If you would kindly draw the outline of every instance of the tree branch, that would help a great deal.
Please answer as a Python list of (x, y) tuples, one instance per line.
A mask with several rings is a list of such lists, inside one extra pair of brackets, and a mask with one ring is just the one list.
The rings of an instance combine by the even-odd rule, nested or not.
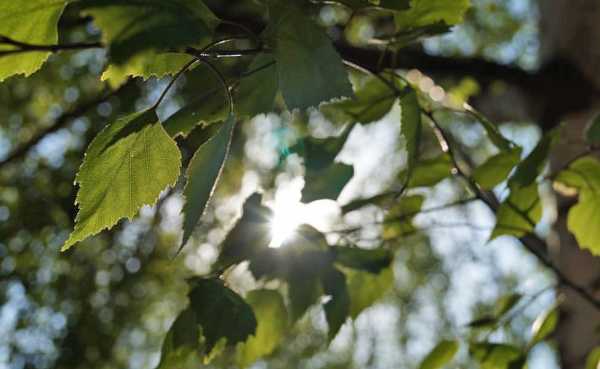
[(15, 40), (9, 37), (0, 35), (0, 44), (11, 45), (17, 47), (16, 49), (8, 50), (0, 50), (0, 57), (21, 53), (38, 51), (55, 52), (66, 50), (78, 50), (96, 48), (101, 48), (104, 46), (99, 42), (94, 42), (86, 43), (86, 42), (66, 44), (41, 45), (37, 44), (31, 44)]

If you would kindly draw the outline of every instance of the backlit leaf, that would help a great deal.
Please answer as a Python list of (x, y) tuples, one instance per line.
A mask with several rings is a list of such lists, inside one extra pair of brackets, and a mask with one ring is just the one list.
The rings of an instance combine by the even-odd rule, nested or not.
[(448, 154), (443, 153), (436, 157), (419, 161), (413, 166), (411, 174), (407, 168), (399, 173), (398, 177), (403, 183), (406, 179), (408, 175), (409, 177), (407, 188), (426, 187), (430, 187), (435, 185), (446, 178), (450, 177), (452, 173), (453, 164)]
[(85, 0), (81, 2), (82, 13), (93, 16), (95, 24), (102, 30), (102, 40), (109, 48), (110, 60), (116, 64), (123, 64), (132, 56), (147, 50), (159, 51), (198, 44), (212, 36), (212, 31), (217, 25), (219, 21), (206, 5), (200, 0), (173, 0), (169, 1), (151, 0), (126, 1), (114, 0)]
[(522, 363), (524, 356), (520, 349), (514, 346), (506, 344), (485, 342), (480, 342), (471, 344), (469, 351), (472, 357), (479, 362), (481, 369), (511, 369), (511, 365), (514, 363)]
[(600, 347), (598, 347), (593, 350), (590, 353), (587, 358), (586, 363), (585, 369), (596, 369), (600, 368)]
[(393, 272), (391, 266), (376, 274), (353, 269), (344, 268), (343, 271), (346, 276), (347, 285), (350, 298), (350, 316), (354, 319), (365, 309), (371, 306), (385, 294), (393, 286)]
[(521, 151), (520, 146), (507, 151), (503, 151), (489, 158), (481, 165), (474, 170), (473, 174), (473, 178), (484, 190), (491, 190), (506, 179), (514, 167), (519, 163)]
[(412, 223), (413, 218), (420, 212), (422, 205), (424, 201), (424, 197), (420, 195), (403, 196), (388, 212), (385, 217), (384, 221), (383, 238), (386, 239), (391, 239), (408, 235), (414, 233), (416, 229)]
[(419, 151), (422, 127), (421, 116), (421, 111), (416, 92), (412, 89), (400, 99), (401, 113), (401, 133), (405, 141), (405, 145), (407, 153), (406, 179), (412, 177), (412, 173), (413, 169), (416, 164)]
[(86, 152), (83, 163), (77, 175), (76, 180), (80, 187), (76, 199), (79, 209), (75, 222), (75, 228), (61, 250), (66, 250), (74, 244), (107, 228), (111, 228), (122, 218), (132, 218), (143, 205), (152, 205), (165, 188), (174, 184), (179, 176), (181, 156), (177, 145), (165, 132), (154, 111), (150, 110), (122, 117), (102, 130), (91, 143)]
[(470, 6), (470, 0), (410, 0), (410, 9), (405, 11), (395, 13), (395, 20), (397, 28), (402, 31), (418, 27), (426, 26), (442, 22), (447, 25), (454, 25), (460, 23), (463, 19), (466, 12)]
[(275, 99), (278, 89), (278, 85), (277, 68), (271, 55), (267, 54), (259, 54), (249, 66), (247, 71), (258, 71), (242, 79), (235, 95), (236, 107), (236, 112), (241, 116), (245, 116), (252, 117), (259, 114), (265, 114), (273, 111), (274, 107)]
[(226, 122), (215, 136), (203, 144), (196, 152), (190, 161), (186, 173), (186, 185), (183, 192), (186, 200), (183, 210), (184, 219), (183, 222), (183, 237), (181, 246), (185, 245), (205, 210), (206, 206), (214, 191), (228, 155), (235, 125), (235, 117), (231, 114)]
[(389, 250), (379, 248), (377, 249), (364, 249), (356, 247), (331, 247), (336, 262), (346, 267), (354, 269), (358, 269), (372, 273), (377, 274), (383, 269), (389, 267), (392, 260), (393, 256)]
[(216, 122), (226, 120), (229, 114), (224, 94), (221, 88), (216, 91), (210, 91), (202, 95), (180, 109), (167, 118), (164, 123), (165, 128), (171, 137), (181, 136), (186, 137), (195, 128), (200, 125), (205, 127)]
[[(57, 24), (67, 1), (59, 0), (6, 0), (0, 2), (0, 36), (8, 37), (15, 41), (38, 45), (52, 45), (57, 44), (58, 40)], [(0, 59), (0, 82), (13, 75), (20, 74), (28, 76), (40, 69), (51, 53), (44, 51), (28, 51), (9, 55), (3, 55)], [(19, 49), (17, 47), (0, 43), (0, 51)]]
[(279, 86), (287, 106), (290, 110), (298, 108), (304, 109), (338, 97), (352, 96), (353, 92), (348, 76), (341, 59), (324, 30), (304, 14), (304, 10), (287, 1), (278, 0), (271, 3), (270, 12), (271, 21), (268, 31), (274, 39), (274, 55), (277, 62), (277, 69), (279, 77)]
[(553, 333), (558, 323), (559, 319), (559, 314), (560, 312), (557, 305), (555, 305), (545, 311), (536, 318), (532, 327), (532, 337), (530, 341), (529, 345), (532, 346), (546, 339), (549, 335)]
[(256, 333), (248, 338), (246, 342), (238, 345), (236, 355), (236, 361), (239, 366), (243, 368), (250, 365), (260, 358), (270, 355), (278, 346), (289, 329), (288, 324), (288, 314), (282, 297), (277, 291), (273, 290), (262, 289), (250, 291), (246, 297), (246, 301), (251, 307), (256, 317), (257, 323)]
[(109, 64), (107, 68), (101, 76), (101, 80), (107, 81), (111, 87), (115, 88), (122, 84), (130, 77), (142, 77), (145, 81), (151, 77), (161, 78), (169, 75), (173, 75), (185, 66), (185, 64), (192, 60), (191, 56), (179, 53), (155, 53), (151, 51), (147, 51), (136, 55), (131, 58), (125, 63), (121, 65)]
[(595, 255), (600, 255), (600, 230), (593, 225), (600, 223), (600, 163), (595, 157), (587, 156), (579, 159), (572, 163), (569, 167), (558, 174), (556, 181), (579, 190), (579, 196), (577, 204), (570, 208), (567, 219), (567, 224), (569, 231), (573, 233), (577, 240), (579, 247), (590, 250)]
[(446, 365), (453, 359), (456, 354), (458, 350), (459, 346), (458, 342), (454, 340), (443, 340), (436, 345), (428, 355), (424, 358), (419, 367), (419, 369), (438, 369), (442, 368)]
[(532, 232), (536, 224), (540, 221), (542, 213), (542, 208), (539, 196), (537, 183), (533, 183), (527, 187), (512, 189), (510, 194), (506, 200), (502, 202), (496, 214), (496, 224), (490, 238), (493, 239), (502, 235), (511, 235), (517, 237), (521, 237), (528, 233)]

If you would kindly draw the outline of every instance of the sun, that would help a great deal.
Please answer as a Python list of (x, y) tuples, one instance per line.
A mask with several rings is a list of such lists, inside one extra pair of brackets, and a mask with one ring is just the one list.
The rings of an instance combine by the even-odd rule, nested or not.
[(340, 215), (340, 209), (336, 202), (331, 200), (320, 200), (305, 204), (301, 202), (301, 193), (303, 182), (292, 182), (279, 186), (275, 194), (274, 200), (270, 207), (273, 213), (270, 224), (271, 240), (269, 247), (274, 248), (279, 248), (287, 242), (295, 237), (299, 226), (303, 224), (308, 224), (322, 231), (330, 227)]

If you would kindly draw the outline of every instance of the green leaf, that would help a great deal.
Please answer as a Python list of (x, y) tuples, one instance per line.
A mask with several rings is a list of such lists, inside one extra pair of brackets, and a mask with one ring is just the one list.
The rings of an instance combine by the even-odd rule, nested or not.
[(559, 139), (560, 127), (545, 134), (533, 150), (517, 167), (514, 173), (509, 180), (508, 184), (511, 189), (518, 187), (526, 187), (531, 185), (542, 172), (547, 162), (550, 150)]
[(392, 108), (397, 98), (395, 92), (378, 78), (374, 77), (369, 77), (363, 86), (357, 90), (354, 97), (321, 105), (320, 109), (327, 119), (337, 124), (352, 123), (360, 123), (367, 124), (381, 120)]
[(377, 274), (383, 269), (388, 267), (393, 259), (393, 255), (389, 250), (381, 249), (364, 249), (356, 247), (331, 247), (336, 262), (346, 267), (354, 269), (358, 269), (372, 273)]
[(273, 290), (262, 289), (249, 292), (246, 298), (246, 302), (250, 305), (255, 314), (257, 322), (256, 334), (248, 338), (246, 342), (238, 345), (236, 355), (236, 362), (239, 367), (244, 368), (252, 364), (257, 360), (273, 353), (285, 336), (289, 328), (288, 315), (282, 296), (277, 291)]
[(503, 151), (489, 158), (481, 165), (474, 170), (473, 175), (473, 179), (485, 190), (491, 190), (506, 179), (514, 167), (519, 163), (521, 152), (521, 147), (516, 147), (507, 151)]
[(305, 178), (305, 185), (302, 192), (302, 202), (308, 202), (321, 199), (330, 199), (335, 200), (348, 182), (353, 177), (354, 171), (353, 166), (340, 163), (335, 163), (334, 160), (343, 147), (354, 125), (348, 125), (339, 136), (320, 139), (310, 137), (298, 143), (291, 148), (291, 151), (300, 153), (304, 158), (304, 164), (306, 169)]
[(166, 130), (171, 137), (175, 137), (180, 136), (184, 137), (188, 136), (191, 131), (198, 126), (206, 127), (214, 123), (228, 119), (229, 114), (228, 109), (222, 89), (218, 91), (211, 91), (194, 100), (174, 113), (165, 120), (164, 125)]
[(81, 2), (82, 13), (92, 16), (96, 25), (102, 30), (102, 42), (109, 46), (110, 59), (115, 64), (124, 64), (130, 57), (147, 50), (158, 51), (172, 49), (198, 44), (210, 38), (213, 30), (218, 24), (219, 20), (201, 0), (173, 0), (169, 1), (151, 0), (124, 1), (118, 0), (85, 0)]
[(512, 293), (503, 296), (496, 302), (496, 306), (494, 311), (494, 315), (498, 318), (502, 317), (508, 312), (517, 304), (518, 304), (524, 296), (518, 293)]
[(600, 368), (600, 347), (598, 347), (591, 351), (587, 358), (586, 363), (585, 369), (596, 369)]
[(384, 295), (393, 285), (393, 272), (391, 267), (384, 269), (378, 274), (374, 274), (354, 269), (343, 268), (343, 271), (346, 276), (347, 286), (350, 297), (350, 316), (354, 319), (365, 309), (373, 305), (377, 300), (381, 299)]
[(145, 80), (154, 77), (161, 78), (169, 75), (173, 75), (185, 66), (185, 64), (191, 61), (192, 57), (188, 55), (179, 53), (155, 53), (151, 51), (147, 51), (131, 57), (126, 63), (121, 65), (113, 64), (109, 64), (107, 68), (103, 73), (101, 77), (101, 81), (107, 81), (112, 88), (116, 88), (126, 81), (130, 77), (141, 77)]
[(86, 152), (83, 163), (77, 175), (76, 180), (80, 187), (76, 199), (79, 209), (74, 230), (61, 249), (66, 250), (76, 243), (107, 228), (111, 228), (122, 218), (132, 218), (143, 205), (152, 205), (165, 188), (175, 184), (180, 172), (181, 156), (177, 145), (166, 133), (153, 110), (128, 115), (119, 119), (102, 130), (91, 143)]
[(251, 335), (256, 333), (257, 322), (252, 308), (237, 294), (225, 286), (220, 279), (214, 279), (194, 278), (190, 283), (192, 288), (189, 294), (190, 308), (195, 313), (198, 324), (202, 327), (202, 333), (204, 337), (205, 351), (205, 357), (210, 355), (212, 350), (219, 341), (224, 339), (227, 346), (235, 346), (238, 342), (243, 342)]
[(542, 341), (548, 337), (555, 330), (559, 320), (559, 310), (558, 305), (555, 305), (550, 308), (538, 316), (534, 322), (532, 328), (532, 337), (529, 344), (530, 347)]
[(329, 327), (328, 336), (329, 340), (332, 340), (337, 334), (342, 326), (348, 318), (350, 309), (350, 299), (346, 283), (346, 278), (344, 274), (335, 268), (326, 269), (321, 278), (324, 293), (330, 296), (330, 300), (325, 303), (324, 307), (326, 319)]
[(452, 175), (453, 164), (449, 154), (443, 153), (436, 157), (419, 161), (414, 166), (410, 174), (408, 168), (399, 173), (398, 178), (402, 181), (406, 181), (407, 177), (410, 176), (408, 180), (407, 188), (426, 187), (431, 187), (439, 183), (439, 182)]
[(323, 170), (315, 171), (307, 170), (305, 177), (305, 185), (302, 192), (302, 201), (307, 203), (313, 201), (321, 199), (329, 199), (336, 200), (343, 189), (353, 176), (354, 174), (354, 166), (341, 163), (335, 163)]
[(400, 99), (401, 113), (401, 133), (405, 141), (405, 145), (407, 154), (406, 178), (410, 179), (419, 154), (419, 150), (422, 126), (421, 117), (421, 111), (416, 92), (412, 89)]
[(586, 129), (585, 133), (585, 137), (586, 141), (589, 145), (594, 145), (600, 143), (600, 114), (599, 114), (594, 117)]
[(465, 14), (470, 6), (470, 0), (410, 0), (410, 10), (395, 13), (395, 21), (397, 28), (401, 31), (418, 27), (426, 26), (442, 22), (447, 25), (454, 25), (462, 22)]
[(513, 143), (507, 139), (502, 135), (498, 129), (497, 125), (488, 120), (485, 116), (474, 110), (470, 110), (470, 113), (474, 115), (478, 120), (478, 121), (483, 127), (488, 137), (493, 144), (498, 148), (503, 151), (510, 150), (513, 145)]
[(189, 240), (193, 230), (202, 216), (209, 201), (216, 187), (218, 180), (226, 161), (229, 151), (236, 121), (234, 116), (230, 115), (226, 122), (215, 136), (201, 146), (192, 157), (186, 171), (187, 182), (183, 192), (186, 199), (182, 212), (184, 216), (182, 246)]
[(521, 237), (528, 233), (532, 232), (536, 224), (540, 221), (542, 213), (542, 207), (538, 192), (538, 185), (534, 183), (526, 187), (512, 189), (510, 194), (506, 200), (501, 204), (496, 214), (496, 225), (490, 237), (490, 240), (502, 235), (511, 235), (517, 237)]
[(480, 363), (481, 369), (510, 369), (512, 363), (521, 363), (524, 359), (524, 355), (517, 347), (507, 344), (483, 342), (471, 344), (469, 351), (472, 357)]
[(274, 54), (277, 64), (279, 86), (287, 106), (291, 110), (298, 108), (304, 109), (338, 97), (347, 96), (352, 96), (353, 92), (345, 69), (341, 59), (324, 30), (304, 14), (303, 10), (288, 1), (277, 0), (270, 3), (270, 23), (266, 32), (274, 39)]
[(391, 239), (408, 235), (413, 234), (416, 230), (412, 223), (413, 218), (420, 212), (422, 205), (424, 201), (424, 197), (420, 195), (403, 196), (388, 212), (385, 217), (384, 223), (383, 236), (384, 239)]
[(558, 174), (556, 181), (579, 190), (579, 198), (577, 204), (569, 209), (567, 221), (567, 227), (575, 236), (580, 248), (585, 249), (589, 249), (592, 254), (596, 255), (600, 255), (600, 231), (595, 227), (589, 226), (600, 221), (600, 163), (595, 157), (587, 156), (572, 162), (569, 167)]
[(376, 195), (371, 197), (365, 198), (360, 198), (352, 201), (346, 204), (341, 207), (342, 215), (369, 205), (380, 206), (393, 200), (394, 200), (397, 195), (397, 192), (389, 192)]
[(277, 68), (271, 55), (267, 54), (258, 54), (248, 68), (248, 72), (257, 71), (242, 79), (234, 98), (236, 102), (236, 112), (241, 116), (247, 116), (252, 117), (261, 114), (265, 114), (274, 111), (275, 98), (278, 90), (278, 81)]
[[(28, 0), (24, 1), (12, 0), (0, 1), (0, 36), (8, 37), (15, 41), (38, 45), (55, 45), (58, 41), (57, 24), (67, 1), (57, 0)], [(44, 51), (28, 51), (19, 53), (0, 56), (0, 82), (11, 76), (21, 74), (28, 76), (40, 69), (51, 53)], [(0, 43), (0, 52), (19, 48), (17, 47)]]
[(444, 340), (439, 342), (425, 358), (424, 358), (419, 367), (419, 369), (438, 369), (442, 368), (446, 365), (453, 359), (457, 352), (459, 348), (459, 343), (454, 340)]
[(176, 367), (189, 367), (193, 362), (198, 360), (200, 351), (200, 332), (195, 313), (189, 307), (179, 314), (169, 330), (163, 342), (161, 353), (161, 359), (157, 369), (166, 369)]
[(261, 205), (262, 195), (255, 193), (246, 200), (243, 206), (243, 212), (242, 216), (228, 234), (223, 242), (220, 255), (215, 265), (215, 269), (222, 269), (239, 262), (253, 258), (259, 251), (268, 247), (271, 239), (270, 227), (269, 223), (272, 217), (272, 211), (268, 208)]

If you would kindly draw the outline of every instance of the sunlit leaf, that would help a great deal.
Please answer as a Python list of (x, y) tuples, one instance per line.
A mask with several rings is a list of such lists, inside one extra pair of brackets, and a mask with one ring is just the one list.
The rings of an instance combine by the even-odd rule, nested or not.
[(177, 145), (165, 132), (154, 111), (151, 110), (122, 117), (102, 130), (88, 147), (83, 163), (77, 175), (76, 180), (80, 187), (76, 199), (79, 209), (75, 222), (75, 228), (61, 250), (66, 250), (74, 244), (107, 228), (111, 228), (122, 218), (132, 218), (143, 205), (152, 205), (157, 199), (161, 191), (175, 183), (180, 173), (181, 156)]
[[(57, 44), (58, 38), (57, 24), (67, 1), (55, 0), (6, 0), (0, 2), (0, 36), (8, 37), (15, 41), (38, 45), (52, 45)], [(19, 53), (0, 56), (0, 82), (13, 75), (20, 74), (28, 76), (40, 69), (51, 53), (44, 51), (28, 51)], [(17, 48), (13, 46), (0, 43), (0, 52)]]
[(270, 355), (278, 346), (284, 337), (288, 330), (288, 314), (282, 297), (277, 291), (263, 289), (249, 292), (246, 298), (246, 302), (250, 305), (256, 317), (257, 323), (256, 333), (248, 338), (246, 342), (238, 345), (236, 355), (236, 361), (239, 366), (244, 368), (261, 358)]
[(473, 174), (473, 178), (484, 190), (491, 190), (506, 179), (514, 167), (519, 163), (521, 152), (521, 147), (516, 147), (513, 149), (503, 151), (489, 158), (481, 165), (474, 170)]
[(585, 369), (596, 369), (600, 368), (600, 347), (598, 347), (593, 350), (590, 353), (587, 358), (586, 363)]
[(478, 343), (474, 343), (470, 345), (469, 351), (472, 357), (479, 362), (481, 369), (512, 369), (511, 365), (514, 363), (522, 363), (524, 359), (524, 356), (520, 349), (514, 346), (506, 344), (485, 342), (480, 342)]
[(224, 339), (227, 346), (235, 346), (238, 342), (243, 342), (256, 332), (257, 322), (253, 310), (238, 294), (226, 287), (220, 279), (213, 279), (195, 278), (189, 284), (193, 287), (189, 293), (190, 308), (196, 315), (197, 322), (201, 327), (204, 338), (205, 356), (209, 355), (219, 340)]
[(600, 255), (600, 229), (591, 225), (600, 223), (600, 162), (594, 157), (588, 156), (579, 159), (572, 163), (569, 167), (558, 174), (556, 181), (579, 190), (579, 198), (577, 204), (570, 208), (567, 219), (567, 224), (569, 231), (575, 235), (579, 246), (584, 249), (589, 249), (594, 255)]
[(251, 117), (273, 111), (275, 99), (278, 89), (277, 67), (275, 66), (273, 57), (268, 54), (259, 54), (249, 66), (247, 71), (257, 71), (252, 74), (242, 79), (235, 95), (236, 107), (236, 112), (241, 116), (247, 116)]
[(346, 283), (346, 278), (344, 274), (335, 268), (327, 268), (324, 272), (321, 278), (324, 293), (330, 296), (330, 298), (324, 305), (325, 314), (329, 329), (328, 336), (330, 340), (336, 336), (342, 326), (349, 316), (350, 306), (350, 299)]
[(279, 86), (287, 106), (290, 110), (298, 108), (304, 109), (338, 97), (352, 96), (353, 92), (348, 76), (341, 59), (324, 30), (304, 14), (304, 10), (288, 1), (277, 0), (270, 3), (270, 15), (271, 19), (268, 32), (274, 40), (274, 55), (277, 62), (277, 69), (279, 77)]
[(540, 221), (542, 213), (542, 208), (539, 196), (537, 183), (534, 183), (526, 187), (512, 189), (510, 194), (506, 200), (502, 202), (496, 214), (496, 225), (490, 237), (492, 239), (502, 235), (511, 235), (517, 237), (521, 237), (528, 233), (532, 232), (536, 224)]
[(348, 291), (350, 298), (350, 316), (354, 319), (365, 309), (373, 305), (377, 300), (381, 299), (384, 295), (393, 285), (393, 272), (391, 266), (376, 274), (353, 269), (344, 268), (343, 271), (346, 276)]
[(226, 122), (215, 136), (200, 147), (191, 159), (186, 172), (186, 185), (183, 192), (186, 199), (185, 204), (182, 211), (184, 216), (183, 225), (183, 236), (181, 246), (185, 245), (205, 210), (206, 206), (214, 191), (228, 155), (236, 120), (234, 116), (230, 115)]
[(412, 173), (417, 161), (419, 150), (422, 126), (421, 117), (421, 111), (416, 92), (412, 89), (400, 99), (401, 113), (401, 133), (405, 141), (405, 145), (407, 153), (406, 177), (409, 179), (412, 177)]
[(383, 269), (388, 267), (393, 259), (393, 256), (389, 250), (379, 248), (377, 249), (364, 249), (356, 247), (331, 247), (336, 262), (346, 267), (354, 269), (358, 269), (372, 273), (377, 274)]
[(410, 177), (408, 181), (407, 188), (425, 187), (429, 187), (433, 186), (452, 175), (453, 164), (448, 154), (443, 153), (433, 158), (421, 160), (416, 163), (412, 169), (412, 172), (409, 173), (409, 169), (405, 169), (399, 173), (398, 178), (404, 183), (408, 175)]
[(466, 12), (470, 6), (470, 0), (410, 0), (410, 9), (402, 12), (395, 13), (395, 20), (397, 28), (402, 31), (418, 27), (426, 26), (442, 22), (448, 25), (454, 25), (460, 23), (463, 19)]
[(532, 327), (532, 336), (529, 345), (532, 346), (546, 339), (549, 335), (553, 333), (558, 323), (560, 311), (557, 305), (552, 306), (552, 307), (545, 311), (536, 318)]
[(517, 304), (518, 304), (524, 296), (518, 293), (511, 293), (501, 297), (497, 302), (494, 310), (494, 314), (497, 318), (501, 318), (508, 312)]
[(432, 350), (423, 360), (419, 365), (419, 369), (438, 369), (442, 368), (446, 365), (453, 359), (457, 352), (459, 348), (459, 343), (454, 340), (443, 340), (438, 343)]
[(212, 31), (217, 25), (219, 21), (206, 5), (200, 0), (181, 0), (163, 1), (147, 0), (131, 1), (109, 0), (85, 0), (81, 2), (82, 13), (93, 16), (95, 24), (102, 30), (102, 40), (109, 48), (110, 60), (116, 64), (123, 64), (132, 56), (146, 50), (164, 50), (198, 44), (211, 37)]
[(101, 76), (101, 80), (108, 81), (111, 87), (115, 88), (122, 84), (130, 77), (142, 77), (145, 81), (151, 77), (160, 78), (174, 74), (184, 67), (185, 64), (192, 60), (191, 56), (180, 53), (155, 53), (151, 51), (147, 51), (136, 55), (131, 58), (125, 63), (121, 65), (109, 64), (107, 68)]

